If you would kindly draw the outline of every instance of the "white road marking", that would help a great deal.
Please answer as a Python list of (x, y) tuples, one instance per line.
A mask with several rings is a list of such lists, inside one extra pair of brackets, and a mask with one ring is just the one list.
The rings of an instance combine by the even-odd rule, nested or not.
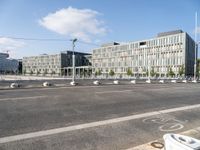
[(119, 93), (128, 92), (132, 92), (134, 90), (120, 90), (116, 91), (108, 91), (96, 92), (94, 93), (100, 94), (113, 93)]
[(0, 101), (4, 101), (13, 100), (19, 100), (30, 99), (34, 99), (48, 97), (46, 96), (33, 96), (31, 97), (22, 97), (8, 98), (4, 98), (0, 99)]
[(196, 104), (194, 105), (186, 106), (182, 107), (169, 109), (165, 110), (156, 111), (140, 114), (123, 117), (111, 119), (101, 121), (91, 122), (93, 123), (88, 123), (77, 125), (53, 129), (40, 131), (27, 133), (23, 134), (16, 135), (5, 137), (0, 138), (0, 144), (16, 141), (22, 140), (39, 137), (43, 136), (47, 136), (55, 134), (57, 134), (65, 132), (74, 131), (84, 129), (101, 126), (127, 121), (143, 118), (166, 113), (171, 113), (173, 112), (186, 110), (191, 109), (200, 108), (200, 104)]

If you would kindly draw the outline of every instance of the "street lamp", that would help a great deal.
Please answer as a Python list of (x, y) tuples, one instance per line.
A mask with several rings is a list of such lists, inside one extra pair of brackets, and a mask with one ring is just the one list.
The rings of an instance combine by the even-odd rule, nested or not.
[(196, 11), (195, 18), (195, 49), (194, 47), (195, 51), (195, 56), (194, 69), (194, 78), (192, 82), (195, 83), (197, 83), (196, 77), (197, 63), (197, 44), (198, 46), (197, 39), (197, 13)]
[[(150, 75), (151, 71), (150, 72), (151, 66), (150, 53), (149, 54), (147, 57), (148, 57), (148, 80), (147, 78), (146, 83), (151, 83), (151, 79)], [(147, 51), (147, 53), (148, 53), (148, 52)]]
[(76, 83), (75, 82), (75, 53), (74, 55), (75, 42), (77, 41), (76, 37), (75, 39), (69, 40), (72, 41), (72, 49), (73, 53), (72, 58), (72, 63), (73, 71), (72, 82), (69, 84), (74, 85), (78, 84)]

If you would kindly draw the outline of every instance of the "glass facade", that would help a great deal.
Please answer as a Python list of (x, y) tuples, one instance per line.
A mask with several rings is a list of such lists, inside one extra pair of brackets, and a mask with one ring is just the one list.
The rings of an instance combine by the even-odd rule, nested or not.
[[(187, 33), (183, 32), (179, 33), (165, 36), (157, 37), (153, 39), (127, 43), (126, 44), (107, 46), (101, 47), (93, 50), (92, 60), (93, 68), (93, 73), (98, 70), (101, 70), (103, 74), (107, 74), (111, 70), (115, 71), (116, 74), (126, 74), (128, 68), (131, 69), (134, 75), (139, 74), (143, 75), (150, 69), (154, 69), (155, 72), (159, 74), (166, 75), (170, 67), (177, 75), (181, 66), (185, 66), (186, 74), (192, 74), (192, 69), (188, 70), (188, 67), (192, 68), (194, 63), (194, 41), (189, 37)], [(188, 60), (187, 57), (191, 57)], [(188, 42), (190, 44), (188, 47)], [(189, 53), (190, 55), (185, 54)], [(190, 63), (190, 65), (186, 64)]]

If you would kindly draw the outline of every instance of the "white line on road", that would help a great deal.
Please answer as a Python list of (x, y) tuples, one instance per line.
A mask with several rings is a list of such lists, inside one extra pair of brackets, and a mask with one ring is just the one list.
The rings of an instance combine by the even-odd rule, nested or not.
[(34, 99), (48, 97), (46, 96), (34, 96), (32, 97), (20, 97), (10, 98), (6, 98), (0, 99), (0, 101), (4, 101), (13, 100), (19, 100), (30, 99)]
[(95, 92), (95, 93), (99, 94), (103, 94), (106, 93), (104, 94), (109, 93), (117, 93), (121, 92), (119, 93), (128, 92), (132, 92), (134, 90), (119, 90), (117, 91), (109, 91)]
[(78, 125), (71, 126), (46, 130), (35, 132), (33, 132), (22, 134), (11, 136), (0, 138), (0, 144), (16, 141), (22, 140), (39, 137), (62, 133), (72, 131), (84, 129), (101, 126), (127, 121), (143, 118), (161, 114), (169, 113), (191, 109), (200, 108), (200, 104), (194, 104), (196, 105), (192, 105), (181, 107), (175, 108), (163, 110), (150, 112), (141, 114), (134, 115), (123, 117), (106, 120), (89, 123), (82, 124)]

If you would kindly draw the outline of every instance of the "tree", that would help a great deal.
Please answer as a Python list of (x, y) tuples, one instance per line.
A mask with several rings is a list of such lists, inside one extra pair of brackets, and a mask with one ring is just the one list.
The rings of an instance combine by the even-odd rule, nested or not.
[(24, 76), (26, 73), (26, 69), (24, 69), (23, 72)]
[(154, 68), (152, 68), (150, 72), (150, 74), (152, 77), (156, 75), (156, 71), (155, 73)]
[(51, 72), (51, 75), (54, 75), (55, 73), (55, 71), (53, 69)]
[(32, 69), (30, 72), (30, 75), (34, 74), (33, 73)]
[(176, 74), (172, 71), (172, 68), (170, 67), (167, 74), (168, 74), (168, 76), (172, 77)]
[(99, 70), (95, 72), (95, 76), (100, 76), (102, 74), (101, 70)]
[(39, 69), (38, 71), (37, 69), (36, 75), (39, 75), (40, 73)]
[(43, 75), (44, 77), (47, 73), (47, 69), (45, 69), (43, 73)]
[(180, 76), (181, 76), (185, 73), (184, 69), (185, 71), (183, 64), (180, 68), (179, 66), (179, 71), (178, 71)]
[(61, 72), (60, 76), (61, 74), (61, 76), (65, 75), (65, 70), (62, 69)]
[(110, 70), (109, 74), (110, 76), (114, 76), (115, 74), (113, 70)]
[(131, 69), (129, 68), (128, 67), (127, 74), (128, 76), (132, 76), (133, 74)]

